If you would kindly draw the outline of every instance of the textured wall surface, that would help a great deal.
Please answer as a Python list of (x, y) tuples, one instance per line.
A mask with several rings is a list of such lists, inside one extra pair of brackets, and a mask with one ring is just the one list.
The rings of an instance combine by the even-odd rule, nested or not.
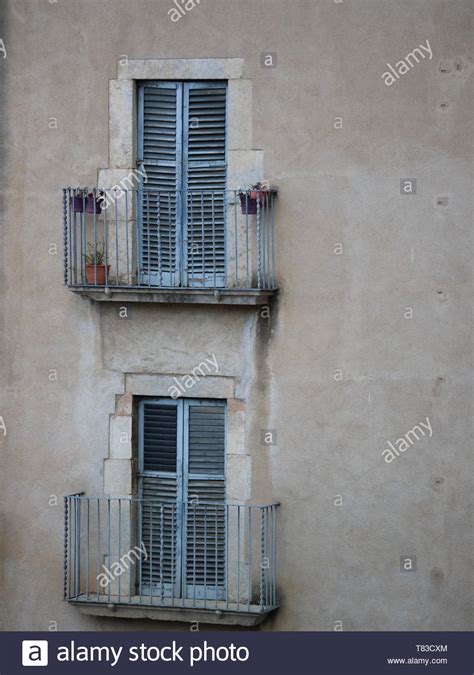
[[(235, 378), (246, 405), (245, 447), (252, 461), (252, 497), (280, 500), (278, 566), (281, 608), (262, 628), (279, 630), (458, 630), (470, 628), (470, 446), (469, 425), (472, 375), (469, 346), (471, 204), (469, 194), (472, 2), (462, 0), (205, 0), (173, 23), (170, 0), (6, 0), (2, 3), (0, 31), (7, 53), (0, 55), (2, 86), (2, 233), (1, 244), (2, 370), (0, 438), (4, 630), (47, 630), (56, 622), (59, 630), (170, 629), (177, 625), (86, 617), (62, 601), (63, 495), (78, 490), (100, 494), (115, 396), (124, 391), (124, 373), (187, 373), (204, 358), (215, 354), (223, 375)], [(62, 287), (61, 187), (96, 184), (97, 169), (108, 166), (108, 80), (115, 79), (118, 59), (242, 57), (245, 77), (253, 81), (253, 144), (265, 152), (265, 176), (280, 188), (277, 224), (279, 298), (268, 319), (252, 308), (130, 306), (128, 320), (120, 319), (116, 304), (92, 304)], [(382, 452), (427, 417), (432, 430), (388, 463)], [(381, 77), (422, 43), (432, 49), (389, 85)], [(261, 429), (276, 429), (277, 445), (262, 447)], [(400, 192), (403, 179), (416, 179), (416, 194)], [(402, 572), (401, 559), (416, 557), (416, 570)], [(262, 67), (262, 54), (275, 54), (273, 67)]]

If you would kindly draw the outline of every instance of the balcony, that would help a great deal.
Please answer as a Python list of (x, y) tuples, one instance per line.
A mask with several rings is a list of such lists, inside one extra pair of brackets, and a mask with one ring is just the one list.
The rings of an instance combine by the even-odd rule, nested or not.
[(85, 497), (82, 493), (65, 497), (64, 570), (64, 596), (67, 601), (76, 605), (85, 613), (95, 615), (250, 626), (258, 624), (277, 608), (276, 581), (276, 524), (277, 504), (259, 505), (229, 503), (160, 501), (142, 498)]
[(142, 188), (132, 189), (114, 188), (110, 189), (64, 188), (63, 193), (64, 283), (70, 290), (96, 301), (188, 303), (255, 305), (267, 304), (276, 292), (275, 271), (275, 192), (259, 192), (257, 198), (251, 199), (248, 194), (241, 198), (236, 190), (214, 191), (160, 191)]

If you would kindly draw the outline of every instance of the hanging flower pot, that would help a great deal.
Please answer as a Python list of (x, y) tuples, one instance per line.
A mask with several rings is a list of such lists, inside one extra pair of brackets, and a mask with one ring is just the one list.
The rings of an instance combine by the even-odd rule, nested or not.
[(102, 208), (102, 204), (101, 206), (102, 200), (96, 197), (92, 192), (85, 198), (85, 209), (86, 213), (93, 214), (101, 214)]
[(253, 215), (257, 213), (257, 201), (256, 197), (252, 198), (248, 192), (239, 194), (241, 205), (241, 211), (243, 215)]
[(242, 214), (245, 215), (253, 215), (258, 213), (258, 203), (261, 207), (270, 205), (271, 195), (276, 194), (276, 189), (263, 189), (261, 184), (257, 183), (246, 190), (239, 189), (238, 193), (240, 198)]
[(84, 203), (87, 202), (87, 198), (83, 194), (77, 193), (79, 194), (71, 196), (69, 201), (71, 209), (75, 213), (82, 213), (84, 210)]

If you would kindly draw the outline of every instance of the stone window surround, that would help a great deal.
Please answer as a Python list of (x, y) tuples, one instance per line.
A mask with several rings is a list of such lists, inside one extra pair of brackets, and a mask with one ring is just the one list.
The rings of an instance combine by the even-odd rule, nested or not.
[(256, 182), (263, 179), (263, 150), (252, 149), (252, 119), (253, 113), (252, 90), (252, 80), (243, 77), (244, 62), (243, 58), (207, 58), (205, 59), (159, 59), (131, 60), (117, 65), (117, 78), (109, 81), (109, 156), (108, 167), (98, 169), (98, 187), (110, 188), (116, 185), (132, 171), (136, 169), (136, 82), (142, 80), (220, 80), (227, 81), (228, 87), (228, 187), (235, 190), (239, 185)]
[[(170, 387), (174, 385), (173, 375), (125, 373), (124, 392), (117, 396), (115, 411), (110, 417), (109, 432), (109, 448), (108, 457), (104, 459), (103, 486), (104, 494), (115, 497), (131, 496), (134, 492), (135, 478), (134, 472), (136, 440), (133, 436), (135, 407), (133, 397), (169, 397)], [(200, 399), (207, 398), (227, 400), (226, 466), (226, 495), (229, 500), (243, 502), (250, 500), (251, 457), (245, 450), (245, 402), (235, 396), (236, 378), (223, 376), (210, 376), (198, 380), (188, 392), (186, 397)]]

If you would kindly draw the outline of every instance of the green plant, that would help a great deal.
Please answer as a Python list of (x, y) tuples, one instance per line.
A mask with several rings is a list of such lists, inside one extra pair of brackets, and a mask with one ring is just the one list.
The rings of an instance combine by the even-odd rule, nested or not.
[(100, 265), (104, 264), (105, 250), (104, 241), (100, 241), (95, 243), (88, 243), (87, 247), (89, 251), (83, 255), (86, 264), (91, 265)]

